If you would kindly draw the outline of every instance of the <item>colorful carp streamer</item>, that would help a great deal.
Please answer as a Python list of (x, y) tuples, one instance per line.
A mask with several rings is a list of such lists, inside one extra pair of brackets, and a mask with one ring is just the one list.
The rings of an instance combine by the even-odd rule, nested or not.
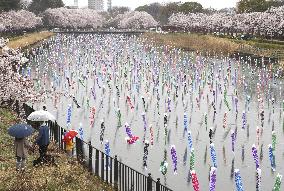
[(245, 129), (246, 125), (246, 115), (245, 111), (243, 111), (242, 116), (242, 129)]
[(187, 115), (188, 114), (184, 113), (184, 131), (187, 131), (188, 127), (188, 120)]
[(206, 130), (207, 132), (208, 124), (208, 118), (207, 113), (204, 114), (205, 118), (205, 124)]
[(194, 148), (192, 148), (190, 152), (190, 170), (194, 170), (195, 166), (195, 157)]
[(167, 171), (168, 164), (167, 161), (167, 151), (165, 148), (164, 153), (164, 158), (160, 165), (160, 170), (163, 175), (166, 175)]
[(223, 124), (223, 125), (224, 130), (227, 126), (227, 112), (224, 113)]
[(210, 146), (210, 150), (211, 160), (212, 162), (214, 167), (217, 168), (217, 162), (216, 151), (213, 143), (211, 143)]
[(73, 95), (73, 100), (77, 107), (78, 108), (80, 108), (81, 107), (75, 97)]
[(79, 133), (80, 139), (83, 140), (83, 134), (84, 136), (83, 132), (82, 123), (81, 124), (80, 122), (78, 131)]
[(144, 133), (146, 133), (147, 127), (147, 125), (145, 113), (140, 114), (142, 115), (143, 122), (144, 128)]
[(241, 178), (239, 169), (235, 169), (234, 171), (235, 175), (236, 191), (244, 191), (243, 186), (242, 179)]
[(275, 151), (276, 145), (276, 135), (275, 131), (272, 131), (272, 145), (273, 151)]
[(104, 121), (103, 119), (101, 123), (101, 127), (100, 138), (101, 144), (103, 144), (104, 135), (105, 129)]
[(167, 113), (164, 113), (164, 126), (167, 124), (168, 120)]
[(146, 110), (146, 104), (145, 99), (142, 95), (141, 97), (143, 104), (144, 110)]
[(71, 104), (68, 105), (67, 114), (67, 129), (69, 129), (71, 125), (71, 119), (72, 109)]
[(257, 145), (259, 145), (260, 135), (260, 129), (257, 125), (256, 131), (257, 137)]
[(212, 143), (213, 136), (214, 134), (213, 127), (210, 127), (209, 131), (209, 135), (210, 143)]
[(90, 111), (90, 127), (92, 128), (94, 126), (95, 114), (96, 110), (95, 106), (91, 108)]
[(132, 133), (132, 132), (128, 123), (125, 124), (125, 125), (127, 136), (131, 138), (133, 136)]
[(212, 106), (214, 111), (213, 116), (213, 122), (215, 122), (216, 114), (217, 114), (217, 110), (214, 102), (212, 102)]
[(255, 162), (256, 168), (257, 170), (259, 167), (259, 161), (257, 151), (255, 144), (253, 144), (252, 147), (252, 152), (253, 158)]
[(91, 89), (92, 96), (95, 102), (96, 99), (96, 95), (95, 88), (91, 88)]
[(126, 133), (128, 137), (126, 137), (126, 140), (128, 144), (133, 144), (140, 138), (138, 137), (133, 135), (130, 127), (128, 123), (125, 123), (125, 127)]
[(274, 172), (276, 167), (275, 162), (275, 157), (273, 153), (273, 149), (271, 144), (268, 145), (269, 153), (269, 157), (271, 165), (271, 168)]
[(121, 121), (121, 112), (119, 107), (117, 110), (117, 111), (116, 115), (117, 113), (118, 127), (121, 127), (122, 126)]
[(173, 168), (174, 171), (174, 174), (177, 174), (177, 155), (175, 147), (175, 145), (172, 145), (171, 148), (171, 153), (173, 166), (174, 170)]
[(105, 152), (107, 156), (110, 156), (110, 147), (109, 142), (110, 141), (106, 140), (105, 145)]
[(143, 142), (145, 142), (146, 137), (147, 125), (145, 113), (140, 114), (142, 115), (143, 125), (144, 123), (143, 127), (144, 125), (144, 133), (143, 138)]
[[(105, 154), (108, 156), (110, 156), (110, 147), (109, 142), (110, 141), (106, 140), (105, 145)], [(110, 158), (106, 157), (106, 168), (111, 167), (111, 164), (109, 163), (109, 159)]]
[(152, 146), (154, 143), (154, 136), (153, 127), (151, 123), (150, 126), (150, 142)]
[(165, 124), (164, 135), (165, 135), (164, 140), (164, 144), (166, 145), (167, 144), (167, 140), (168, 132), (167, 124)]
[(192, 131), (188, 131), (188, 141), (189, 151), (191, 151), (193, 147), (192, 139), (191, 132)]
[(84, 83), (83, 79), (80, 79), (79, 77), (79, 82), (83, 87), (87, 87), (84, 85)]
[(194, 191), (199, 191), (200, 190), (199, 185), (199, 183), (196, 172), (194, 171), (196, 170), (193, 170), (191, 171), (192, 181)]
[(116, 91), (117, 89), (116, 94), (119, 99), (120, 95), (120, 92), (118, 86), (116, 86)]
[(235, 110), (237, 114), (238, 112), (238, 98), (236, 96), (234, 102), (235, 100)]
[(215, 191), (216, 185), (216, 172), (217, 168), (213, 167), (211, 167), (210, 174), (210, 180), (209, 191)]
[(236, 135), (234, 131), (232, 129), (231, 134), (231, 139), (232, 151), (234, 154), (235, 148)]
[(261, 170), (259, 167), (256, 171), (256, 191), (260, 191), (261, 189)]
[(170, 97), (168, 97), (167, 104), (168, 113), (169, 112), (171, 112), (171, 106), (170, 108), (171, 101)]
[(149, 142), (146, 140), (145, 139), (144, 148), (143, 163), (144, 168), (147, 169), (147, 162), (148, 156), (149, 150), (148, 152)]
[(261, 121), (261, 126), (264, 127), (264, 113), (263, 109), (260, 113)]
[(90, 101), (88, 97), (86, 101), (87, 107), (89, 110), (90, 108)]
[(274, 114), (275, 106), (275, 104), (274, 106), (275, 102), (275, 100), (276, 99), (272, 98), (272, 102), (273, 112)]
[(134, 109), (134, 107), (129, 96), (127, 96), (127, 101), (131, 109)]
[(229, 106), (229, 104), (227, 100), (227, 90), (225, 87), (224, 94), (224, 102), (229, 111), (231, 110)]
[(282, 177), (283, 176), (278, 173), (276, 177), (276, 179), (273, 189), (273, 191), (280, 191)]

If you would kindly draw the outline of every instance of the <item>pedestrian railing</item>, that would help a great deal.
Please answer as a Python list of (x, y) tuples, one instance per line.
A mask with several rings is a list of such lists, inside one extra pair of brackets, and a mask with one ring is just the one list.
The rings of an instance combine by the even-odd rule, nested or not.
[[(152, 177), (151, 174), (145, 175), (139, 172), (119, 161), (118, 160), (116, 155), (112, 157), (106, 154), (93, 146), (92, 146), (91, 142), (86, 142), (77, 137), (75, 139), (75, 144), (74, 155), (79, 163), (86, 167), (90, 173), (100, 177), (103, 181), (113, 186), (115, 190), (124, 191), (172, 191), (170, 189), (160, 183), (159, 177), (156, 182)], [(60, 126), (56, 123), (49, 123), (50, 129), (50, 139), (58, 144), (59, 148), (63, 150), (65, 149), (65, 144), (62, 139), (66, 130)], [(24, 104), (25, 111), (27, 116), (34, 110), (26, 104)]]

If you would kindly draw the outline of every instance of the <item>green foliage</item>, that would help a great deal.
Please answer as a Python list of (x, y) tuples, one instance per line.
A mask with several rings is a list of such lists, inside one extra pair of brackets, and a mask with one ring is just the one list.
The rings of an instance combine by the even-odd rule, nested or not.
[(238, 13), (242, 13), (257, 12), (263, 12), (267, 10), (271, 7), (276, 7), (280, 6), (284, 4), (284, 1), (282, 0), (267, 0), (269, 1), (263, 0), (240, 0), (237, 4), (237, 9)]
[(158, 3), (153, 3), (151, 4), (138, 7), (134, 10), (139, 11), (144, 11), (148, 13), (153, 16), (155, 20), (159, 22), (161, 24), (165, 24), (168, 22), (168, 18), (173, 14), (178, 12), (191, 13), (203, 12), (203, 8), (201, 4), (196, 2), (187, 2), (183, 3), (177, 2), (172, 2), (165, 5), (162, 5)]
[(164, 14), (163, 16), (163, 11), (162, 9), (164, 8), (161, 4), (157, 3), (152, 3), (152, 4), (141, 6), (136, 8), (136, 11), (144, 11), (150, 14), (156, 21), (167, 20), (167, 17), (166, 19)]
[(63, 7), (64, 5), (63, 1), (61, 0), (33, 0), (29, 7), (29, 10), (37, 14), (38, 14), (45, 11), (46, 9), (51, 8), (56, 8)]
[(17, 10), (21, 8), (21, 5), (20, 0), (0, 0), (0, 12), (4, 11)]
[(191, 12), (189, 13), (193, 13), (202, 12), (203, 8), (201, 4), (196, 2), (186, 2), (182, 4), (179, 7), (179, 12), (187, 13)]

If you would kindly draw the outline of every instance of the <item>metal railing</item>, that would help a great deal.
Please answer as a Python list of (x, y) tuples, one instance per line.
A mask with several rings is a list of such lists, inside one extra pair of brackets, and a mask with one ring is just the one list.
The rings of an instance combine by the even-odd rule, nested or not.
[[(126, 165), (118, 160), (116, 155), (113, 157), (110, 156), (92, 146), (91, 142), (86, 142), (77, 137), (75, 139), (75, 147), (73, 152), (78, 162), (88, 169), (88, 171), (96, 176), (100, 177), (103, 181), (113, 186), (115, 190), (124, 191), (172, 191), (170, 189), (160, 183), (159, 177), (156, 182), (152, 177), (150, 172), (147, 176)], [(65, 149), (65, 144), (62, 139), (66, 130), (60, 126), (56, 123), (49, 123), (50, 129), (50, 139), (58, 144), (58, 147), (63, 150)], [(27, 117), (34, 110), (26, 104), (24, 104), (24, 108)]]

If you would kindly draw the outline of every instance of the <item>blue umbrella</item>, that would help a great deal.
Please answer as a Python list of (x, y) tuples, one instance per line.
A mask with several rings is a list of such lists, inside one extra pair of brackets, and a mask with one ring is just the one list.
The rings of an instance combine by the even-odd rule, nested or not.
[(27, 124), (16, 124), (12, 126), (11, 126), (8, 131), (8, 134), (14, 137), (18, 138), (22, 138), (26, 137), (30, 135), (34, 132), (34, 128), (31, 128), (33, 127)]

